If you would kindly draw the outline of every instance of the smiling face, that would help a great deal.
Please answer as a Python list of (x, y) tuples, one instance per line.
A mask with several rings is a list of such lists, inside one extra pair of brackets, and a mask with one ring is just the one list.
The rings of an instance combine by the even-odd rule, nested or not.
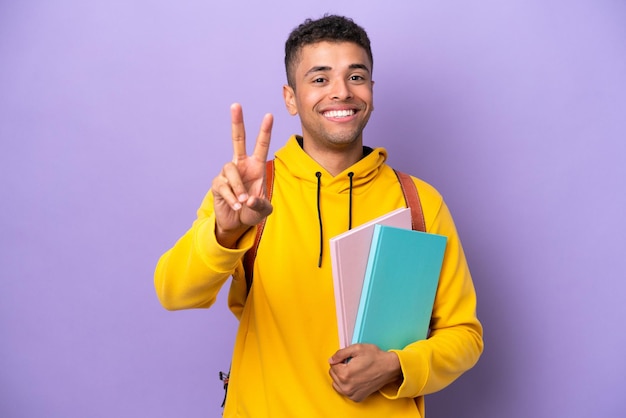
[(284, 98), (289, 113), (300, 117), (305, 146), (327, 151), (362, 148), (362, 132), (366, 125), (373, 110), (373, 82), (371, 76), (371, 63), (365, 50), (353, 42), (333, 42), (323, 41), (303, 46), (299, 52), (299, 59), (292, 68), (294, 87), (284, 86)]

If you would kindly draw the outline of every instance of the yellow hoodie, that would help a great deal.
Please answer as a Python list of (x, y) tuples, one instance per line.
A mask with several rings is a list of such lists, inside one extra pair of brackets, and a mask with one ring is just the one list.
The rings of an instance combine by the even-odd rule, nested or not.
[[(206, 195), (193, 225), (175, 245), (160, 258), (155, 271), (155, 287), (161, 303), (168, 309), (208, 308), (214, 303), (217, 293), (230, 277), (229, 306), (240, 322), (235, 344), (228, 395), (223, 417), (283, 418), (330, 417), (424, 417), (423, 396), (444, 388), (476, 363), (483, 349), (482, 328), (476, 316), (476, 294), (461, 245), (451, 216), (440, 194), (429, 184), (414, 178), (420, 195), (427, 231), (447, 236), (448, 242), (433, 311), (430, 337), (397, 351), (404, 378), (403, 383), (387, 386), (358, 404), (339, 394), (332, 387), (328, 360), (339, 348), (328, 239), (347, 230), (350, 216), (349, 201), (352, 193), (352, 227), (406, 205), (394, 171), (385, 162), (387, 155), (383, 148), (366, 149), (367, 155), (347, 170), (333, 177), (303, 151), (294, 135), (275, 155), (275, 175), (272, 202), (274, 210), (267, 220), (254, 266), (254, 283), (247, 298), (241, 257), (251, 247), (256, 229), (252, 228), (241, 238), (238, 249), (226, 249), (217, 244), (214, 232), (215, 221), (211, 191)], [(348, 173), (353, 173), (352, 187)]]

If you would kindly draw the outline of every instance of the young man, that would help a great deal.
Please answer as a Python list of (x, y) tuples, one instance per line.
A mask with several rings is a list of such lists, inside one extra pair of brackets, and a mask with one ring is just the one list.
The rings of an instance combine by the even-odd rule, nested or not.
[[(423, 417), (424, 411), (423, 396), (444, 388), (476, 363), (483, 349), (482, 328), (475, 314), (476, 300), (473, 284), (451, 215), (436, 189), (414, 177), (419, 192), (427, 231), (449, 237), (432, 316), (430, 338), (417, 341), (400, 350), (382, 351), (374, 345), (356, 344), (339, 350), (328, 239), (364, 222), (406, 205), (396, 174), (385, 163), (387, 155), (385, 149), (364, 147), (362, 134), (373, 109), (372, 53), (366, 32), (348, 18), (327, 15), (319, 20), (307, 20), (292, 32), (286, 43), (285, 61), (288, 83), (282, 90), (288, 112), (301, 118), (302, 136), (293, 135), (275, 155), (275, 174), (271, 203), (266, 197), (265, 170), (273, 118), (268, 113), (263, 120), (252, 155), (247, 156), (242, 109), (237, 103), (231, 107), (234, 156), (213, 181), (191, 228), (158, 262), (154, 281), (160, 301), (167, 309), (210, 308), (218, 292), (231, 276), (228, 303), (240, 323), (236, 339), (224, 417), (291, 417)], [(258, 223), (267, 219), (255, 261), (253, 283), (248, 294), (242, 258), (253, 245)]]

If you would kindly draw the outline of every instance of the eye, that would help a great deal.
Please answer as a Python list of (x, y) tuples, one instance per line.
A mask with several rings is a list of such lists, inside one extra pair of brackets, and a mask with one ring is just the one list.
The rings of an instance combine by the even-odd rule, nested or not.
[(350, 76), (349, 80), (352, 81), (362, 82), (366, 80), (363, 76), (356, 74)]
[(326, 80), (322, 77), (318, 77), (312, 80), (312, 82), (316, 84), (324, 83), (325, 81)]

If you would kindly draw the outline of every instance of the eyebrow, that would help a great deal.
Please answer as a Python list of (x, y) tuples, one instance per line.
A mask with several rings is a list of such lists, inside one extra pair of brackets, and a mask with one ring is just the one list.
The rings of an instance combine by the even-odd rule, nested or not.
[(361, 69), (370, 73), (370, 69), (364, 64), (352, 64), (348, 67), (351, 69)]
[[(314, 73), (323, 72), (332, 70), (332, 67), (328, 66), (314, 66), (305, 73), (305, 76), (307, 76)], [(368, 67), (364, 64), (352, 64), (347, 68), (352, 69), (361, 69), (369, 73), (370, 73), (370, 71)]]

